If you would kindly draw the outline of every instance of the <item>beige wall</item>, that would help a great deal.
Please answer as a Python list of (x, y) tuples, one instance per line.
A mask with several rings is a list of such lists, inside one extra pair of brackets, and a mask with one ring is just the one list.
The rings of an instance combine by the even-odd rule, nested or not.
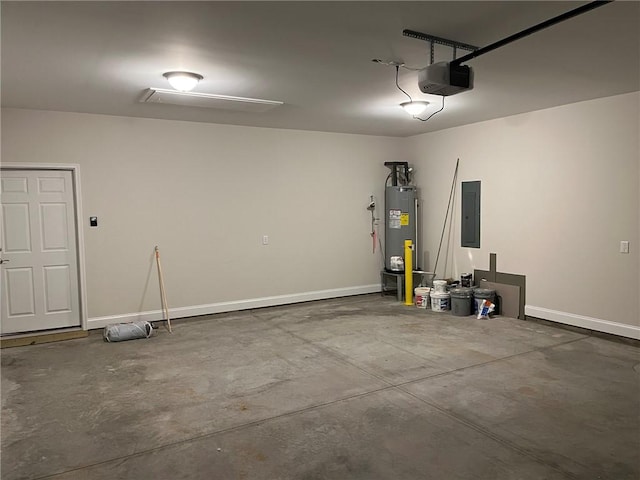
[[(2, 118), (2, 162), (80, 164), (89, 318), (159, 309), (157, 277), (152, 255), (155, 244), (160, 247), (170, 308), (175, 308), (331, 289), (371, 286), (379, 283), (380, 254), (372, 255), (369, 212), (365, 210), (371, 194), (381, 197), (385, 172), (383, 162), (395, 156), (402, 139), (269, 129), (95, 115), (6, 109)], [(99, 228), (88, 227), (88, 216), (98, 216)], [(262, 235), (269, 235), (269, 245), (262, 246)]]
[[(416, 163), (417, 183), (422, 187), (425, 247), (433, 265), (440, 237), (456, 159), (461, 158), (452, 227), (447, 233), (438, 273), (456, 277), (463, 272), (489, 268), (489, 253), (498, 253), (498, 271), (527, 275), (527, 305), (558, 313), (570, 323), (573, 316), (640, 326), (639, 212), (640, 160), (639, 143), (640, 93), (634, 93), (574, 104), (417, 136), (407, 140), (408, 156)], [(460, 248), (460, 181), (481, 180), (481, 249)], [(630, 240), (631, 254), (619, 254), (620, 240)]]
[[(100, 317), (159, 309), (157, 279), (151, 251), (156, 243), (161, 249), (170, 307), (182, 309), (177, 316), (204, 313), (193, 306), (223, 303), (218, 310), (235, 309), (230, 303), (281, 295), (293, 300), (306, 292), (329, 290), (344, 294), (375, 289), (381, 262), (378, 252), (372, 255), (367, 206), (370, 194), (375, 194), (381, 207), (385, 160), (408, 160), (414, 162), (423, 200), (423, 243), (433, 269), (456, 158), (461, 158), (452, 220), (437, 273), (455, 277), (463, 272), (488, 268), (489, 252), (498, 253), (498, 271), (527, 275), (528, 314), (625, 335), (640, 336), (640, 269), (638, 252), (640, 211), (639, 92), (559, 107), (408, 138), (372, 137), (80, 114), (3, 109), (2, 119), (2, 162), (80, 164), (82, 178), (89, 317)], [(460, 181), (482, 180), (482, 232), (480, 249), (460, 248)], [(630, 240), (631, 254), (618, 254), (620, 240)], [(99, 228), (88, 228), (89, 215), (99, 216)], [(631, 325), (634, 330), (620, 332), (615, 325)], [(264, 234), (271, 238), (268, 247), (260, 243)]]

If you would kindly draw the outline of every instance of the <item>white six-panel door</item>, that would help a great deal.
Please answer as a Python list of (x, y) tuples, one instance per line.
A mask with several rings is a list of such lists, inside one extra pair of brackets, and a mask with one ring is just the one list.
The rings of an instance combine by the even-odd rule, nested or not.
[(73, 184), (71, 171), (58, 170), (3, 170), (0, 176), (0, 199), (2, 204), (1, 241), (1, 307), (0, 330), (2, 334), (80, 326), (78, 267)]

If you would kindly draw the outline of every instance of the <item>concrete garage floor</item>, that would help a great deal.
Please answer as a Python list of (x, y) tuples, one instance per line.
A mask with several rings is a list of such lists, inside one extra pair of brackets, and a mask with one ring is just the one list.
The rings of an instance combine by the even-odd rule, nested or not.
[(213, 316), (175, 322), (172, 336), (161, 328), (154, 338), (107, 345), (96, 331), (86, 339), (2, 350), (2, 479), (40, 478), (73, 479), (438, 479), (533, 479), (636, 479), (640, 478), (640, 348), (545, 325), (506, 318), (479, 320), (405, 307), (391, 298), (371, 295)]

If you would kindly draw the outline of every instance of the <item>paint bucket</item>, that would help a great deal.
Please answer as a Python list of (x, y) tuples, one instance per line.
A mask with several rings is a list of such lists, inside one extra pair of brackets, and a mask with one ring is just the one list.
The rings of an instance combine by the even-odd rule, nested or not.
[(496, 292), (492, 289), (477, 288), (473, 291), (474, 299), (474, 314), (477, 314), (479, 309), (481, 306), (484, 299), (488, 300), (495, 304), (495, 296)]
[(451, 300), (451, 306), (452, 314), (456, 316), (468, 316), (472, 314), (473, 295), (473, 291), (471, 288), (455, 288), (450, 290)]
[(450, 309), (450, 294), (445, 292), (444, 293), (435, 291), (432, 291), (430, 295), (431, 299), (431, 307), (434, 312), (442, 312), (446, 311)]
[(414, 290), (414, 294), (415, 304), (417, 308), (425, 309), (429, 308), (430, 298), (430, 288), (426, 287), (416, 287)]
[(435, 292), (440, 293), (446, 293), (447, 280), (433, 280), (433, 285)]
[(472, 281), (472, 274), (468, 273), (462, 273), (461, 276), (461, 287), (471, 287)]

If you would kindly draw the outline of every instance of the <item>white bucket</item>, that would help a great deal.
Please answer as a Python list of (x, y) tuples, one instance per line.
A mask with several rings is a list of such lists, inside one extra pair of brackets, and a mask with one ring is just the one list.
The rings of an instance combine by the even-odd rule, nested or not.
[(430, 296), (431, 298), (431, 307), (434, 312), (441, 312), (445, 311), (450, 310), (450, 294), (445, 292), (445, 293), (438, 292), (436, 291), (432, 291)]
[(430, 296), (430, 288), (426, 287), (416, 287), (414, 290), (414, 295), (415, 303), (416, 307), (420, 308), (425, 309), (429, 308)]
[(440, 293), (446, 293), (446, 289), (447, 281), (445, 280), (434, 280), (433, 283), (434, 288), (435, 292)]

